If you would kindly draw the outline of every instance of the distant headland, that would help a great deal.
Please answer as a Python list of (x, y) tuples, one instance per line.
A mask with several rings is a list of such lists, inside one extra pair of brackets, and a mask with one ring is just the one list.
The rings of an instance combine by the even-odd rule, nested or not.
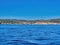
[(54, 19), (42, 20), (25, 20), (13, 19), (0, 19), (0, 24), (60, 24), (60, 19)]

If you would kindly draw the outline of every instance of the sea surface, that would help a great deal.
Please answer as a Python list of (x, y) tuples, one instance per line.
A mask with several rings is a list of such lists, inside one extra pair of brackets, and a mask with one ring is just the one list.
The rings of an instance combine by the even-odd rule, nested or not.
[(10, 24), (0, 24), (0, 45), (60, 45), (60, 25), (27, 25), (29, 24), (24, 25)]

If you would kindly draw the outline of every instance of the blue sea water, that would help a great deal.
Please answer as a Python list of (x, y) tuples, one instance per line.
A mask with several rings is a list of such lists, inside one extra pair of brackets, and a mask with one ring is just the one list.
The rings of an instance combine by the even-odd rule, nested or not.
[(60, 25), (20, 25), (6, 24), (0, 24), (0, 45), (60, 45)]

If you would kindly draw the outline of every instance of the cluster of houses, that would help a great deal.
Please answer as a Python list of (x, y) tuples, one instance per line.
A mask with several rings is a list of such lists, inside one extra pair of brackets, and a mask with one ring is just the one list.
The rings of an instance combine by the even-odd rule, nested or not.
[(52, 22), (37, 22), (35, 23), (33, 24), (60, 24), (60, 23)]

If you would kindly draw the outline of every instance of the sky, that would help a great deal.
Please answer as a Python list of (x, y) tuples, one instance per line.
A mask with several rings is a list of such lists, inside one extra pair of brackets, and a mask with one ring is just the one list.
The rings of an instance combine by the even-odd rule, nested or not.
[(0, 18), (7, 19), (30, 19), (28, 20), (33, 19), (45, 19), (56, 18), (60, 18), (60, 0), (0, 0)]

